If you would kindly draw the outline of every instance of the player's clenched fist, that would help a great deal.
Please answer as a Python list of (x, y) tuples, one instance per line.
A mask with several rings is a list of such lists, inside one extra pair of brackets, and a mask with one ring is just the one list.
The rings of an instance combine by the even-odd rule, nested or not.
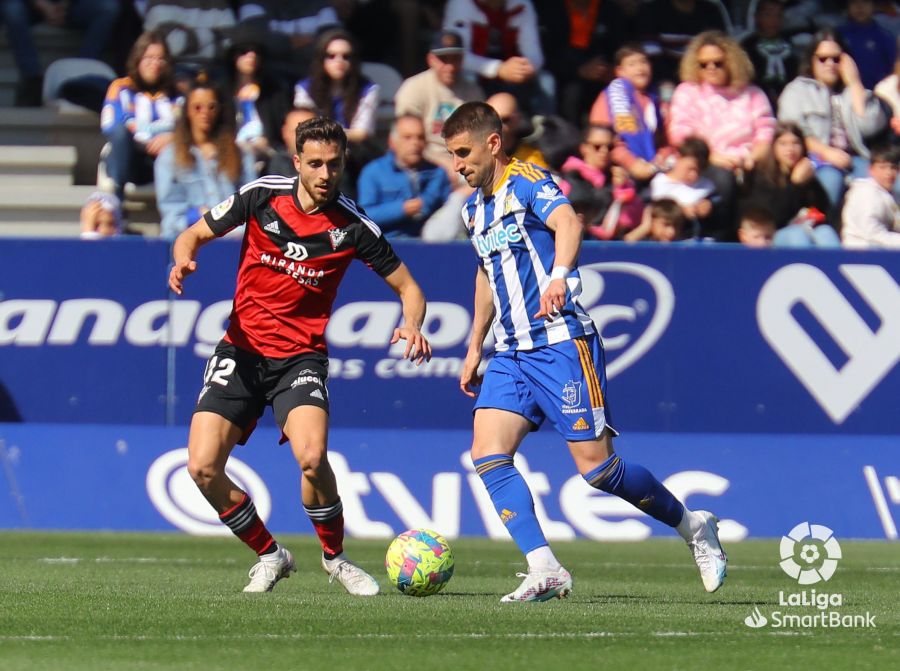
[(168, 283), (170, 288), (178, 295), (182, 295), (183, 291), (183, 280), (197, 269), (197, 261), (189, 260), (184, 261), (176, 262), (171, 269)]

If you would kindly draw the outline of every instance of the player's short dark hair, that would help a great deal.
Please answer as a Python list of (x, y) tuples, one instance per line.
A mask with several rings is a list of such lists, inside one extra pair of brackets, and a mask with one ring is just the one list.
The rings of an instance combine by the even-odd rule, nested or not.
[(617, 49), (614, 55), (614, 65), (617, 66), (621, 65), (625, 58), (635, 55), (641, 55), (647, 58), (648, 56), (643, 46), (636, 42), (630, 42)]
[(685, 217), (682, 208), (674, 199), (668, 198), (661, 198), (663, 199), (654, 200), (649, 204), (651, 217), (664, 219), (679, 228), (683, 228), (685, 223)]
[(341, 153), (345, 152), (347, 147), (347, 136), (341, 125), (332, 119), (324, 117), (315, 117), (297, 125), (295, 140), (296, 144), (296, 151), (298, 155), (302, 153), (304, 144), (308, 141), (330, 143), (336, 143), (340, 148)]
[(490, 134), (502, 135), (502, 125), (498, 113), (489, 105), (480, 101), (471, 101), (463, 104), (453, 112), (443, 125), (441, 135), (445, 140), (467, 132), (471, 134), (486, 138)]
[(771, 227), (775, 228), (775, 217), (771, 209), (763, 205), (756, 203), (747, 203), (740, 209), (739, 226), (743, 227), (745, 222), (759, 226)]
[(700, 170), (704, 170), (708, 166), (710, 152), (709, 147), (703, 139), (695, 136), (690, 136), (683, 141), (677, 150), (680, 156), (685, 157), (695, 158), (699, 165)]

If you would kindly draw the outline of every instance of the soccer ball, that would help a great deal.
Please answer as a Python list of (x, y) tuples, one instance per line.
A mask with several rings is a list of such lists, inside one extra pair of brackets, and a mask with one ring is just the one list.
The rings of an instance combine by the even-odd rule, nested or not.
[(445, 539), (434, 531), (423, 529), (414, 529), (403, 532), (394, 539), (388, 549), (385, 560), (385, 565), (391, 583), (402, 593), (411, 596), (427, 596), (438, 593), (449, 581), (454, 571), (454, 561), (450, 547)]

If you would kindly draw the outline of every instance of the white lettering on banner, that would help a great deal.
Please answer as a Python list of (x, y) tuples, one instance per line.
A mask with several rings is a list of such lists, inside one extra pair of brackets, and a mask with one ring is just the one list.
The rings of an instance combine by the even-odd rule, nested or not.
[(166, 345), (185, 346), (189, 340), (192, 328), (200, 311), (200, 303), (196, 301), (176, 301), (161, 300), (145, 303), (134, 310), (125, 324), (125, 337), (131, 343), (137, 345)]
[[(835, 424), (841, 424), (895, 366), (900, 358), (900, 287), (883, 266), (846, 264), (838, 268), (881, 321), (874, 333), (842, 293), (820, 269), (806, 264), (791, 264), (776, 271), (761, 289), (757, 304), (757, 318), (760, 330), (767, 342), (818, 403)], [(848, 359), (839, 370), (835, 367), (812, 337), (798, 322), (793, 313), (798, 305), (805, 307), (840, 347)]]
[[(579, 268), (582, 279), (582, 294), (579, 301), (587, 308), (601, 335), (608, 352), (625, 350), (606, 366), (607, 379), (611, 379), (636, 362), (657, 343), (670, 323), (675, 303), (674, 291), (668, 279), (658, 270), (642, 264), (623, 262), (601, 262), (586, 265)], [(606, 327), (616, 321), (634, 322), (642, 311), (650, 308), (641, 298), (629, 306), (619, 305), (600, 305), (590, 308), (600, 302), (606, 287), (604, 276), (609, 273), (620, 273), (638, 278), (650, 286), (655, 298), (655, 308), (646, 330), (632, 343), (626, 334), (617, 338), (607, 338), (603, 335)]]
[(463, 358), (432, 358), (426, 366), (417, 366), (415, 360), (385, 358), (378, 361), (375, 366), (375, 372), (378, 377), (383, 379), (398, 378), (429, 377), (459, 377), (462, 370)]
[(215, 303), (203, 310), (197, 322), (195, 333), (197, 341), (194, 346), (194, 353), (201, 358), (208, 358), (214, 353), (216, 345), (221, 339), (226, 329), (226, 325), (232, 309), (232, 300), (224, 300)]
[(93, 345), (112, 345), (117, 341), (126, 319), (125, 308), (115, 301), (100, 299), (72, 299), (61, 303), (46, 343), (57, 345), (68, 345), (76, 342), (86, 320), (90, 317), (96, 318), (93, 326), (87, 341)]
[[(389, 523), (368, 518), (364, 498), (373, 493), (372, 484), (405, 528), (425, 527), (439, 529), (448, 537), (458, 537), (461, 526), (463, 474), (453, 471), (432, 473), (432, 510), (430, 515), (397, 474), (382, 471), (367, 473), (353, 471), (344, 455), (330, 450), (329, 459), (341, 492), (347, 533), (355, 538), (390, 539), (397, 532)], [(651, 534), (650, 527), (637, 519), (646, 515), (621, 499), (593, 489), (578, 474), (567, 480), (559, 491), (559, 506), (567, 521), (551, 520), (544, 505), (544, 498), (554, 493), (546, 473), (532, 470), (523, 455), (516, 455), (515, 463), (532, 492), (536, 514), (548, 540), (569, 540), (576, 537), (575, 529), (593, 540), (622, 541), (642, 540)], [(165, 453), (153, 462), (147, 473), (146, 484), (149, 497), (162, 516), (179, 529), (198, 535), (226, 535), (230, 533), (201, 495), (187, 472), (188, 449), (180, 448)], [(461, 452), (459, 460), (487, 535), (495, 539), (509, 539), (508, 534), (481, 480), (475, 472), (468, 452)], [(729, 481), (715, 474), (701, 471), (688, 471), (674, 474), (662, 482), (683, 502), (695, 494), (718, 496), (728, 488)], [(232, 456), (226, 469), (230, 477), (252, 497), (262, 520), (267, 521), (272, 509), (271, 496), (266, 486), (251, 467)], [(721, 520), (720, 537), (728, 543), (747, 537), (747, 528), (732, 520)]]
[(890, 509), (888, 499), (895, 505), (900, 505), (900, 479), (891, 475), (884, 479), (884, 488), (882, 489), (881, 482), (874, 467), (866, 464), (863, 469), (863, 474), (872, 497), (875, 508), (887, 539), (894, 540), (898, 538), (897, 527)]
[(44, 344), (56, 307), (56, 302), (52, 300), (9, 300), (0, 302), (0, 345), (38, 346)]
[(407, 528), (413, 529), (417, 528), (440, 529), (442, 534), (452, 537), (458, 536), (460, 528), (461, 494), (461, 476), (457, 473), (448, 472), (435, 474), (433, 479), (432, 502), (432, 516), (428, 514), (396, 474), (384, 472), (374, 472), (369, 475), (372, 482)]
[[(216, 512), (203, 497), (187, 470), (188, 448), (179, 448), (165, 453), (156, 459), (148, 470), (145, 481), (147, 493), (152, 503), (164, 518), (177, 528), (194, 535), (211, 536), (228, 536), (232, 533), (220, 520)], [(254, 470), (241, 460), (231, 455), (226, 466), (226, 472), (233, 481), (250, 496), (261, 519), (266, 523), (271, 515), (272, 503), (268, 488)]]
[(337, 347), (355, 347), (378, 348), (385, 347), (390, 341), (394, 329), (398, 326), (401, 316), (401, 304), (396, 302), (362, 301), (347, 304), (334, 311), (326, 330), (326, 337), (329, 343)]

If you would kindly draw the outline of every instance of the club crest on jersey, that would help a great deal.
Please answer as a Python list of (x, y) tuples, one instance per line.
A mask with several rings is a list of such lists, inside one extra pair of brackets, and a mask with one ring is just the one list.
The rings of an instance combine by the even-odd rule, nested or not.
[(522, 209), (521, 205), (515, 197), (513, 192), (509, 191), (506, 195), (504, 202), (502, 211), (504, 216), (508, 215), (512, 212), (516, 210)]
[(329, 234), (331, 245), (333, 250), (337, 250), (345, 239), (348, 233), (345, 230), (337, 228), (333, 228), (329, 230)]
[(234, 195), (230, 195), (226, 200), (221, 202), (212, 208), (211, 215), (214, 220), (219, 220), (232, 208), (234, 201)]
[(569, 407), (574, 407), (580, 405), (581, 399), (581, 391), (582, 383), (571, 380), (569, 380), (563, 388), (561, 397), (564, 403)]

